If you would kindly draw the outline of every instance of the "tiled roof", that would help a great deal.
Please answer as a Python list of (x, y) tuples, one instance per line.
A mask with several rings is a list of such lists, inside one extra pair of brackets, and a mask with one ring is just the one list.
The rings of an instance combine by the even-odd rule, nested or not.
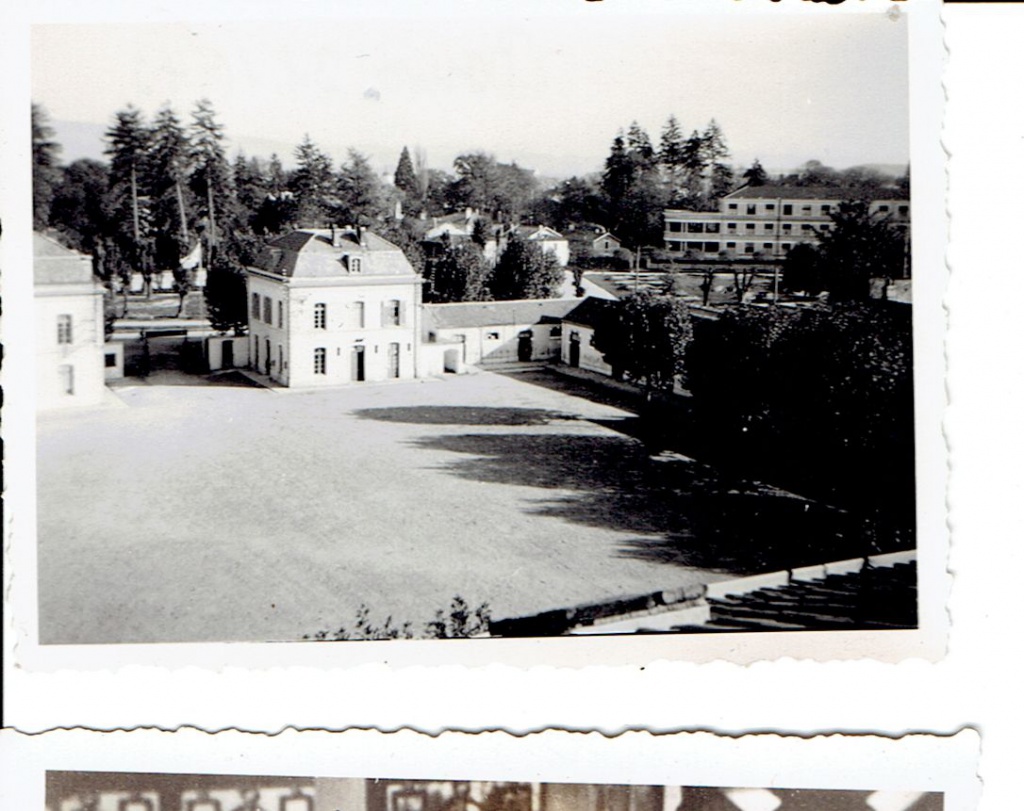
[(91, 257), (70, 249), (60, 244), (53, 239), (40, 233), (33, 233), (33, 276), (35, 284), (78, 284), (91, 282), (93, 278)]
[[(804, 186), (786, 185), (746, 186), (728, 194), (722, 199), (807, 199), (840, 200), (862, 197), (860, 191), (855, 188), (815, 185)], [(897, 187), (885, 187), (872, 190), (869, 196), (872, 200), (908, 199)]]
[(346, 256), (362, 259), (362, 265), (359, 276), (407, 276), (415, 273), (401, 249), (374, 233), (364, 230), (360, 238), (354, 230), (346, 229), (339, 232), (336, 245), (332, 239), (332, 231), (328, 229), (310, 229), (295, 231), (273, 240), (260, 254), (254, 266), (258, 269), (291, 278), (342, 278), (350, 275), (344, 260)]
[(439, 304), (428, 304), (423, 307), (425, 326), (429, 329), (471, 328), (476, 327), (548, 323), (558, 322), (579, 303), (579, 299), (550, 299), (546, 300), (527, 300)]

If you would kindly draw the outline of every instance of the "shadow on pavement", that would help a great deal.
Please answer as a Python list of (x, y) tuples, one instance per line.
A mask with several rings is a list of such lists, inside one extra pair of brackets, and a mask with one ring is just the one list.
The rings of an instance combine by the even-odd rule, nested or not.
[(543, 409), (455, 406), (409, 406), (402, 407), (361, 409), (354, 412), (359, 417), (383, 422), (406, 423), (430, 425), (502, 426), (535, 426), (546, 425), (555, 420), (576, 420), (577, 416)]
[(740, 574), (788, 568), (867, 553), (853, 519), (847, 514), (772, 489), (726, 481), (709, 467), (682, 459), (659, 461), (649, 456), (641, 443), (619, 436), (464, 434), (416, 439), (416, 447), (459, 455), (442, 468), (452, 475), (481, 482), (569, 491), (537, 499), (526, 509), (533, 514), (639, 536), (623, 540), (618, 556), (670, 565), (710, 569)]

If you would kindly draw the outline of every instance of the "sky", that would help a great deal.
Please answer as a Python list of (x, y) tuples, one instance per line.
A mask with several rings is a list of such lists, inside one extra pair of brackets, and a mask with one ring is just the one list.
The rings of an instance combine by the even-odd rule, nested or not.
[(553, 178), (600, 170), (615, 134), (636, 119), (656, 143), (667, 118), (674, 113), (687, 133), (715, 118), (723, 129), (734, 165), (745, 167), (757, 156), (768, 169), (792, 169), (813, 158), (838, 168), (867, 163), (904, 165), (909, 157), (907, 20), (880, 14), (689, 14), (676, 5), (650, 3), (632, 15), (610, 5), (436, 3), (337, 6), (334, 15), (276, 22), (124, 23), (36, 25), (32, 37), (32, 94), (53, 119), (65, 163), (82, 156), (102, 157), (102, 135), (116, 111), (131, 103), (150, 116), (168, 102), (185, 120), (197, 99), (210, 98), (227, 133), (229, 150), (264, 156), (276, 151), (287, 164), (306, 133), (338, 162), (350, 146), (368, 154), (379, 170), (393, 169), (403, 145), (424, 150), (431, 166), (449, 170), (456, 154), (480, 149)]

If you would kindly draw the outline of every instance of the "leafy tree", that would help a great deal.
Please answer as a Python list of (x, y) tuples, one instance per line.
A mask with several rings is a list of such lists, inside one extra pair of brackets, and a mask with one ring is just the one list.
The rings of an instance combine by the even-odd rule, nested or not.
[(606, 163), (602, 181), (602, 189), (607, 199), (608, 213), (611, 229), (630, 247), (635, 249), (648, 244), (661, 244), (662, 214), (667, 201), (666, 190), (661, 182), (653, 148), (645, 132), (634, 122), (626, 136), (617, 135)]
[(490, 271), (480, 247), (473, 241), (463, 241), (455, 244), (446, 233), (442, 238), (442, 255), (431, 263), (430, 278), (430, 300), (436, 302), (461, 302), (486, 300), (488, 293), (487, 285)]
[(699, 421), (707, 435), (716, 437), (710, 451), (741, 466), (749, 476), (770, 476), (781, 484), (795, 482), (831, 497), (841, 493), (871, 511), (896, 509), (904, 522), (913, 520), (913, 395), (910, 308), (872, 301), (800, 309), (736, 307), (722, 312), (717, 320), (700, 322), (687, 356), (687, 381)]
[(864, 300), (870, 298), (870, 279), (875, 278), (899, 278), (903, 272), (905, 246), (903, 234), (891, 224), (888, 218), (871, 214), (868, 201), (854, 200), (841, 202), (830, 215), (831, 229), (819, 231), (818, 252), (830, 298), (832, 302)]
[(571, 226), (587, 223), (602, 222), (605, 217), (604, 207), (600, 190), (592, 180), (574, 176), (556, 185), (551, 194), (554, 204), (549, 224), (558, 229), (565, 229)]
[(338, 214), (345, 222), (357, 225), (373, 225), (386, 216), (388, 209), (388, 202), (382, 184), (370, 165), (368, 157), (353, 149), (348, 149), (348, 159), (339, 170), (337, 181), (339, 201)]
[(746, 181), (747, 185), (753, 187), (765, 185), (767, 178), (767, 174), (760, 162), (756, 157), (751, 166), (743, 173), (742, 177)]
[(57, 156), (60, 150), (59, 144), (52, 139), (55, 133), (49, 122), (49, 116), (41, 105), (33, 103), (31, 107), (31, 122), (33, 202), (33, 227), (37, 230), (44, 230), (49, 224), (51, 202), (54, 194), (54, 189), (60, 178)]
[[(108, 195), (109, 175), (107, 165), (91, 159), (78, 159), (62, 170), (60, 181), (54, 189), (49, 218), (51, 226), (60, 232), (65, 242), (74, 249), (93, 254), (96, 260), (96, 252), (111, 229)], [(98, 275), (107, 276), (102, 267), (97, 267)]]
[(424, 194), (424, 210), (431, 215), (442, 215), (457, 206), (452, 190), (455, 184), (456, 180), (451, 174), (439, 169), (428, 168), (425, 175), (426, 179), (425, 183), (426, 187)]
[(595, 346), (617, 375), (622, 375), (643, 388), (648, 399), (656, 392), (671, 391), (677, 378), (684, 373), (684, 359), (692, 334), (692, 325), (687, 305), (678, 297), (641, 290), (621, 300), (618, 305), (595, 331), (594, 338)]
[(799, 243), (790, 250), (783, 261), (782, 272), (782, 287), (789, 292), (802, 292), (809, 295), (816, 295), (825, 289), (821, 258), (816, 247), (805, 243)]
[(460, 154), (454, 161), (456, 180), (449, 186), (448, 205), (454, 208), (470, 207), (488, 213), (498, 220), (516, 221), (537, 193), (537, 181), (532, 171), (520, 167), (515, 163), (507, 164), (498, 162), (493, 155), (482, 152)]
[(393, 220), (386, 221), (377, 226), (375, 233), (393, 243), (402, 250), (407, 259), (419, 275), (424, 276), (426, 269), (426, 260), (421, 242), (422, 236), (422, 230), (416, 226), (418, 221), (405, 218), (399, 221)]
[(295, 197), (295, 222), (303, 227), (323, 227), (330, 224), (338, 207), (337, 184), (330, 157), (317, 146), (306, 133), (302, 143), (296, 148), (295, 155), (297, 167), (291, 179), (290, 187)]
[(492, 297), (496, 300), (541, 299), (555, 297), (562, 285), (564, 274), (555, 257), (551, 254), (543, 251), (536, 242), (524, 239), (514, 230), (509, 236), (490, 277), (489, 288)]
[(232, 331), (237, 335), (245, 334), (248, 322), (246, 281), (243, 273), (239, 270), (219, 264), (208, 271), (206, 286), (204, 292), (207, 314), (213, 328), (222, 333)]

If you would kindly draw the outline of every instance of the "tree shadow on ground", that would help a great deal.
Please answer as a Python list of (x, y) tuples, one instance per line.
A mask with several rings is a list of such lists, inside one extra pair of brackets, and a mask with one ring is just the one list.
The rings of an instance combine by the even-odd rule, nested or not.
[(618, 553), (620, 557), (742, 574), (794, 567), (866, 553), (855, 521), (847, 514), (767, 487), (724, 480), (709, 467), (680, 458), (659, 461), (649, 456), (642, 444), (622, 436), (538, 434), (466, 434), (416, 439), (416, 447), (459, 455), (441, 469), (455, 476), (482, 482), (564, 491), (534, 500), (529, 513), (627, 534)]
[(578, 416), (542, 409), (491, 407), (449, 406), (417, 406), (361, 409), (354, 412), (357, 417), (384, 422), (436, 425), (492, 426), (536, 426), (547, 425), (553, 421), (576, 420)]

